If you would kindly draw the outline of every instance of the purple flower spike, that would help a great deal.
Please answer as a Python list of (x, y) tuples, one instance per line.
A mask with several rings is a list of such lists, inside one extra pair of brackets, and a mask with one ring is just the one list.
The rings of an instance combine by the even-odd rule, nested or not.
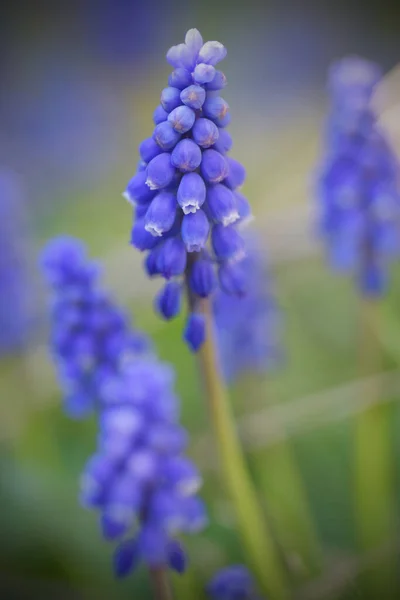
[[(225, 128), (230, 120), (229, 106), (223, 98), (213, 93), (226, 87), (226, 76), (215, 67), (226, 55), (226, 49), (221, 43), (214, 41), (204, 43), (201, 34), (194, 28), (187, 32), (184, 42), (171, 47), (167, 54), (167, 60), (174, 69), (168, 79), (168, 86), (162, 91), (160, 104), (152, 115), (155, 126), (152, 138), (145, 140), (140, 147), (142, 161), (132, 189), (126, 193), (127, 200), (135, 204), (134, 242), (139, 249), (150, 251), (143, 264), (150, 277), (161, 276), (168, 280), (173, 278), (178, 287), (166, 286), (156, 300), (157, 310), (165, 317), (174, 316), (181, 305), (171, 293), (186, 281), (189, 286), (195, 314), (197, 298), (206, 298), (221, 286), (235, 294), (242, 286), (231, 264), (244, 257), (244, 244), (236, 230), (238, 223), (242, 226), (250, 220), (251, 212), (248, 201), (238, 191), (245, 179), (245, 168), (227, 155), (232, 147), (232, 138)], [(198, 347), (189, 337), (189, 347)], [(389, 245), (386, 236), (379, 243)], [(158, 190), (163, 190), (164, 196), (158, 196)], [(221, 277), (215, 277), (217, 268)], [(196, 339), (204, 340), (200, 334)]]
[[(331, 110), (328, 119), (325, 144), (326, 148), (318, 173), (317, 186), (320, 215), (320, 232), (326, 243), (329, 263), (338, 271), (345, 271), (353, 275), (361, 293), (366, 296), (381, 296), (387, 290), (389, 263), (400, 255), (399, 227), (400, 217), (400, 184), (398, 160), (384, 133), (378, 125), (372, 101), (374, 91), (382, 76), (380, 69), (372, 63), (357, 57), (351, 57), (337, 62), (330, 69), (328, 87), (331, 94)], [(383, 204), (389, 209), (381, 211), (383, 198)]]
[(234, 565), (219, 571), (212, 579), (208, 585), (206, 590), (210, 600), (262, 600), (256, 590), (254, 580), (250, 573), (244, 565)]

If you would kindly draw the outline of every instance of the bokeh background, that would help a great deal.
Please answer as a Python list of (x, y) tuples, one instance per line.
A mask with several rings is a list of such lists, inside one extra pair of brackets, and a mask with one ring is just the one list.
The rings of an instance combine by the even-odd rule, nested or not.
[[(45, 292), (36, 261), (43, 243), (57, 233), (82, 237), (92, 255), (104, 261), (105, 281), (120, 303), (131, 310), (136, 325), (153, 336), (161, 356), (175, 365), (184, 423), (192, 435), (191, 452), (203, 470), (211, 524), (204, 533), (188, 541), (195, 579), (203, 583), (218, 566), (245, 559), (235, 531), (234, 516), (218, 477), (194, 359), (181, 342), (182, 320), (166, 325), (153, 315), (150, 300), (155, 288), (141, 272), (141, 258), (129, 245), (131, 209), (120, 195), (136, 166), (138, 143), (152, 131), (151, 116), (171, 69), (164, 59), (167, 49), (182, 40), (188, 28), (197, 27), (206, 39), (218, 39), (229, 49), (223, 68), (229, 83), (224, 95), (231, 107), (234, 156), (245, 164), (248, 174), (245, 191), (252, 203), (265, 254), (273, 274), (275, 292), (282, 311), (284, 360), (278, 369), (263, 377), (248, 376), (231, 390), (237, 419), (263, 502), (268, 495), (269, 470), (275, 446), (288, 436), (305, 486), (316, 527), (324, 549), (326, 575), (319, 587), (298, 584), (299, 598), (363, 598), (356, 580), (364, 565), (355, 548), (351, 458), (353, 417), (363, 406), (363, 391), (372, 377), (379, 376), (384, 384), (384, 401), (390, 401), (398, 492), (400, 488), (400, 448), (397, 432), (400, 425), (398, 360), (400, 356), (400, 270), (395, 265), (390, 292), (384, 303), (384, 325), (379, 334), (385, 357), (381, 372), (360, 381), (356, 363), (357, 298), (350, 281), (336, 277), (326, 267), (315, 233), (312, 182), (320, 150), (320, 134), (327, 103), (324, 86), (327, 68), (332, 60), (354, 53), (376, 61), (388, 72), (399, 61), (400, 7), (394, 2), (221, 1), (97, 0), (38, 2), (16, 0), (0, 8), (0, 134), (1, 206), (10, 198), (12, 210), (1, 212), (1, 238), (12, 235), (19, 258), (12, 270), (23, 272), (24, 306), (15, 305), (7, 277), (0, 282), (1, 326), (4, 330), (18, 310), (26, 320), (17, 345), (5, 344), (0, 361), (0, 594), (2, 598), (147, 598), (146, 573), (142, 570), (124, 582), (114, 581), (110, 562), (112, 549), (101, 537), (95, 515), (78, 506), (78, 475), (95, 445), (95, 421), (73, 423), (62, 414), (59, 391), (47, 353), (48, 320)], [(286, 558), (301, 583), (301, 559), (292, 555)], [(280, 498), (290, 507), (291, 497)]]

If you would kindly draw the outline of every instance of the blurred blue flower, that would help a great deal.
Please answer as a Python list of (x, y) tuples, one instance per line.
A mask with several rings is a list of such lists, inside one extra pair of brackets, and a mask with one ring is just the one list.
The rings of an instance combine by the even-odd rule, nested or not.
[[(166, 87), (161, 91), (161, 103), (154, 112), (155, 129), (152, 137), (143, 141), (139, 148), (141, 159), (138, 170), (129, 183), (123, 196), (135, 206), (131, 243), (140, 250), (150, 252), (144, 262), (149, 276), (159, 275), (177, 283), (173, 287), (170, 280), (157, 299), (157, 309), (164, 318), (169, 319), (177, 315), (180, 309), (183, 277), (187, 280), (192, 299), (208, 297), (217, 285), (216, 270), (225, 280), (227, 270), (244, 256), (243, 240), (237, 230), (237, 225), (249, 217), (251, 212), (247, 199), (236, 191), (245, 181), (245, 169), (241, 164), (226, 155), (233, 143), (225, 128), (230, 121), (229, 106), (217, 93), (226, 85), (226, 78), (215, 66), (227, 55), (223, 44), (214, 41), (205, 43), (197, 29), (190, 29), (186, 35), (185, 42), (171, 48), (167, 54), (167, 60), (174, 68)], [(194, 352), (200, 348), (205, 338), (204, 320), (196, 311), (193, 301), (194, 315), (189, 315), (183, 337)], [(237, 293), (236, 286), (225, 285), (226, 293)], [(208, 254), (207, 245), (213, 253)]]
[(207, 587), (207, 594), (211, 600), (261, 600), (261, 596), (257, 593), (253, 577), (245, 566), (241, 565), (233, 565), (220, 570), (211, 580)]
[(1, 294), (0, 309), (0, 354), (18, 352), (24, 349), (32, 332), (33, 322), (28, 300), (30, 295), (30, 305), (32, 305), (32, 292), (28, 275), (28, 267), (27, 263), (28, 249), (27, 245), (29, 236), (27, 229), (26, 209), (23, 202), (23, 193), (17, 176), (10, 171), (3, 168), (0, 172), (0, 290)]
[(380, 69), (375, 65), (359, 58), (347, 58), (333, 65), (329, 75), (329, 88), (332, 100), (332, 106), (327, 125), (325, 151), (318, 177), (318, 194), (320, 213), (320, 231), (326, 242), (329, 259), (333, 269), (354, 273), (361, 293), (370, 296), (379, 296), (386, 291), (389, 262), (400, 254), (400, 197), (398, 161), (377, 121), (372, 104), (372, 96), (381, 78)]
[(136, 355), (150, 350), (149, 342), (144, 336), (130, 330), (128, 320), (123, 313), (100, 288), (98, 281), (99, 268), (86, 257), (84, 245), (74, 238), (62, 237), (52, 240), (46, 247), (42, 255), (41, 263), (48, 284), (52, 291), (51, 312), (52, 318), (51, 349), (64, 396), (64, 406), (68, 415), (77, 418), (84, 417), (97, 405), (102, 402), (102, 386), (109, 376), (117, 372), (123, 362)]
[(150, 567), (170, 567), (181, 573), (184, 569), (186, 560), (183, 549), (174, 538), (178, 533), (195, 533), (203, 528), (207, 521), (205, 508), (197, 493), (202, 481), (200, 475), (192, 462), (183, 455), (188, 439), (187, 433), (179, 424), (179, 403), (173, 389), (174, 375), (172, 368), (160, 362), (153, 356), (126, 363), (117, 376), (110, 377), (104, 388), (105, 407), (101, 415), (99, 440), (96, 453), (85, 466), (81, 482), (81, 498), (84, 506), (96, 508), (100, 511), (102, 531), (106, 539), (113, 540), (128, 535), (116, 549), (114, 564), (117, 575), (122, 576), (130, 572), (141, 558)]
[(233, 382), (246, 372), (264, 371), (279, 361), (281, 352), (279, 339), (280, 315), (273, 293), (270, 276), (267, 271), (265, 259), (254, 236), (247, 235), (245, 239), (247, 254), (240, 262), (226, 265), (220, 275), (220, 288), (216, 290), (213, 300), (213, 311), (215, 323), (215, 332), (221, 368), (226, 381)]

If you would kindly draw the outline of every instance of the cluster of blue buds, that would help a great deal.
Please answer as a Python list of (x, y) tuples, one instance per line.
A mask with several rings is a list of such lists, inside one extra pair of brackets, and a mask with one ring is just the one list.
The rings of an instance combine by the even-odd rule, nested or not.
[(116, 549), (114, 565), (117, 575), (123, 576), (129, 573), (141, 559), (150, 567), (170, 567), (179, 572), (183, 572), (186, 561), (183, 548), (174, 537), (179, 533), (193, 533), (202, 529), (207, 521), (204, 505), (196, 494), (201, 484), (201, 477), (192, 462), (183, 455), (188, 440), (186, 432), (179, 424), (179, 404), (173, 389), (174, 376), (172, 368), (160, 362), (153, 356), (125, 363), (119, 374), (109, 380), (103, 396), (105, 402), (100, 422), (100, 433), (97, 452), (87, 464), (82, 477), (81, 488), (81, 499), (85, 506), (98, 508), (101, 513), (101, 523), (104, 536), (111, 540), (126, 537)]
[(84, 417), (96, 407), (100, 408), (103, 383), (120, 368), (121, 363), (150, 350), (149, 341), (142, 335), (131, 331), (126, 317), (99, 287), (98, 281), (99, 267), (87, 259), (84, 246), (80, 241), (65, 236), (49, 242), (42, 255), (42, 267), (48, 283), (52, 290), (51, 310), (52, 322), (51, 351), (56, 365), (64, 396), (64, 408), (71, 417), (80, 418)]
[(216, 327), (215, 331), (220, 364), (225, 381), (232, 383), (244, 373), (257, 371), (261, 373), (279, 362), (280, 356), (280, 345), (279, 341), (280, 317), (276, 301), (274, 297), (270, 279), (268, 275), (266, 261), (261, 250), (260, 246), (253, 233), (245, 236), (247, 255), (240, 263), (241, 269), (240, 278), (244, 285), (247, 292), (242, 296), (228, 294), (221, 289), (216, 290), (213, 299), (213, 313)]
[(158, 361), (146, 336), (131, 330), (123, 314), (98, 287), (98, 266), (87, 259), (84, 246), (73, 238), (59, 238), (49, 243), (43, 254), (42, 265), (53, 292), (52, 312), (53, 328), (52, 349), (66, 397), (66, 409), (74, 416), (82, 416), (97, 407), (100, 429), (96, 454), (87, 463), (81, 481), (81, 499), (84, 505), (100, 509), (103, 534), (108, 540), (123, 539), (115, 553), (115, 572), (120, 576), (128, 574), (141, 559), (151, 567), (170, 567), (182, 573), (186, 563), (184, 550), (175, 538), (177, 533), (197, 532), (207, 524), (205, 507), (196, 494), (203, 481), (193, 463), (183, 455), (188, 442), (187, 432), (179, 425), (179, 401), (174, 392), (174, 373), (172, 368)]
[(328, 120), (325, 155), (318, 178), (318, 192), (321, 216), (320, 227), (327, 244), (328, 253), (333, 268), (355, 274), (362, 293), (369, 296), (379, 296), (386, 290), (389, 260), (398, 255), (400, 248), (400, 202), (399, 171), (396, 157), (377, 121), (372, 102), (374, 91), (381, 78), (381, 72), (376, 65), (359, 58), (349, 58), (340, 61), (331, 68), (329, 79), (329, 88), (332, 100), (332, 109)]
[(246, 567), (242, 565), (234, 565), (223, 569), (216, 574), (208, 585), (207, 592), (210, 600), (263, 600), (257, 592), (253, 578)]
[(0, 172), (0, 281), (1, 297), (0, 308), (0, 354), (7, 354), (23, 350), (28, 343), (32, 328), (32, 320), (28, 310), (29, 282), (26, 257), (29, 250), (26, 246), (28, 239), (27, 230), (24, 216), (23, 197), (18, 178), (10, 171), (3, 168)]
[[(167, 60), (175, 68), (169, 78), (169, 85), (161, 92), (161, 103), (156, 109), (153, 117), (155, 128), (152, 136), (142, 142), (139, 149), (141, 159), (136, 173), (129, 183), (124, 195), (135, 207), (131, 243), (141, 251), (146, 251), (145, 267), (149, 276), (162, 275), (167, 281), (156, 300), (156, 308), (163, 318), (171, 319), (180, 312), (185, 279), (193, 298), (207, 298), (219, 284), (228, 293), (240, 293), (243, 287), (239, 264), (244, 255), (244, 242), (237, 230), (237, 224), (248, 218), (251, 213), (248, 200), (238, 191), (245, 179), (245, 169), (240, 163), (227, 155), (232, 146), (232, 140), (225, 128), (230, 122), (229, 106), (218, 92), (227, 85), (225, 75), (214, 67), (226, 56), (226, 49), (217, 41), (203, 43), (201, 35), (196, 29), (190, 29), (186, 35), (185, 42), (171, 48), (167, 54)], [(194, 352), (201, 346), (205, 338), (205, 325), (203, 316), (194, 308), (187, 321), (184, 338)]]

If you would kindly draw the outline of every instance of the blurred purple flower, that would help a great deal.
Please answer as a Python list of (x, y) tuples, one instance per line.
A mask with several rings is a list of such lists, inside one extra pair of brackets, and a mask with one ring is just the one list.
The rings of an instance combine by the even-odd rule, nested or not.
[(61, 237), (51, 241), (44, 250), (41, 262), (44, 273), (52, 293), (51, 313), (52, 319), (51, 350), (56, 365), (64, 396), (65, 411), (71, 416), (77, 418), (83, 417), (102, 401), (102, 387), (108, 376), (117, 372), (122, 362), (133, 356), (149, 350), (148, 340), (138, 333), (130, 330), (128, 320), (123, 313), (100, 288), (98, 280), (99, 270), (96, 264), (89, 261), (86, 256), (84, 245), (73, 238)]
[(252, 576), (246, 567), (242, 565), (232, 565), (221, 570), (213, 577), (207, 587), (207, 594), (211, 600), (262, 600), (260, 595), (256, 591), (254, 580)]
[(246, 372), (264, 371), (279, 361), (281, 353), (279, 335), (280, 315), (273, 293), (271, 282), (261, 250), (253, 235), (247, 234), (245, 238), (247, 254), (242, 260), (226, 267), (220, 274), (221, 287), (217, 290), (213, 298), (213, 311), (215, 322), (215, 332), (221, 367), (226, 381), (233, 382)]
[(1, 294), (0, 309), (0, 354), (12, 353), (20, 351), (25, 347), (29, 340), (33, 325), (32, 312), (33, 297), (27, 262), (29, 249), (28, 245), (29, 241), (28, 222), (23, 199), (23, 194), (18, 177), (10, 171), (3, 168), (0, 172), (0, 290)]
[(366, 295), (379, 296), (386, 291), (389, 262), (400, 255), (400, 204), (399, 165), (396, 157), (377, 121), (371, 101), (374, 90), (382, 75), (377, 65), (355, 57), (340, 61), (331, 68), (329, 79), (329, 88), (332, 100), (332, 106), (327, 125), (325, 154), (318, 176), (318, 196), (320, 212), (320, 231), (326, 242), (330, 262), (335, 269), (350, 272), (355, 275), (361, 292)]

